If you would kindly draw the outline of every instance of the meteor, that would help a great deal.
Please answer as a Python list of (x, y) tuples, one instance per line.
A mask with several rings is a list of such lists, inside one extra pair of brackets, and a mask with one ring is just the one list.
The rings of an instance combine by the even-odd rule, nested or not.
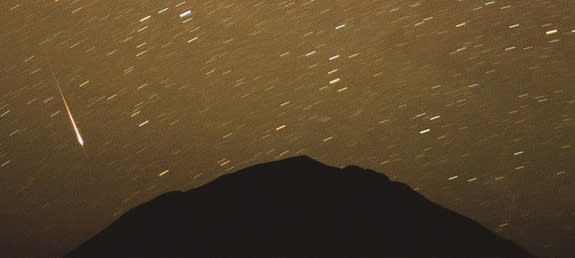
[(63, 102), (67, 112), (69, 118), (75, 133), (78, 142), (83, 149), (84, 147), (84, 141), (75, 122), (74, 118), (68, 104), (62, 89), (52, 67), (50, 60), (48, 60), (48, 65), (52, 76), (56, 82), (56, 85), (58, 89), (61, 98)]

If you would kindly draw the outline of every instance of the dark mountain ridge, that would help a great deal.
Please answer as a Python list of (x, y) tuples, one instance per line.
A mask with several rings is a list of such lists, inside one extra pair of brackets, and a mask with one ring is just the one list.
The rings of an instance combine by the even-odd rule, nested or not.
[(69, 253), (66, 257), (143, 257), (246, 256), (402, 256), (450, 256), (533, 257), (510, 241), (502, 239), (472, 220), (457, 214), (430, 201), (404, 184), (390, 181), (385, 175), (355, 166), (349, 166), (342, 169), (327, 166), (304, 155), (279, 161), (256, 165), (221, 177), (203, 186), (184, 192), (170, 192), (162, 195), (129, 211), (101, 232)]

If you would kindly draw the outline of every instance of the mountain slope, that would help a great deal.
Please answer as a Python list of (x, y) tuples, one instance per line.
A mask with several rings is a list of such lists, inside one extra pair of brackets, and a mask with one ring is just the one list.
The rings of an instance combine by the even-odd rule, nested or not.
[(340, 169), (324, 165), (308, 157), (302, 156), (279, 161), (257, 165), (223, 176), (204, 186), (185, 192), (169, 192), (129, 211), (104, 230), (71, 252), (66, 257), (154, 256), (159, 257), (175, 256), (234, 255), (266, 256), (291, 255), (351, 256), (368, 255), (391, 256), (476, 256), (531, 257), (528, 253), (511, 242), (500, 238), (477, 223), (431, 202), (404, 184), (390, 181), (385, 175), (353, 166)]

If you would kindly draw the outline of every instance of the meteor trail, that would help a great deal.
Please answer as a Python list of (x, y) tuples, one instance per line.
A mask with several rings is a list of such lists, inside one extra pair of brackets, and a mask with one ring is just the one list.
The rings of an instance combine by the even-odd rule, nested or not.
[(50, 60), (48, 58), (48, 65), (53, 78), (56, 82), (56, 87), (57, 85), (58, 90), (66, 109), (67, 113), (72, 125), (78, 142), (83, 149), (84, 147), (84, 141), (82, 137), (76, 124), (68, 104), (62, 89), (52, 67)]

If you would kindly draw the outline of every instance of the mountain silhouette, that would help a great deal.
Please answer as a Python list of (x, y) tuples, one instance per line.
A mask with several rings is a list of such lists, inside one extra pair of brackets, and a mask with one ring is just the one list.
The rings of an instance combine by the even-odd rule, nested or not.
[(326, 256), (365, 256), (398, 257), (427, 256), (530, 257), (534, 257), (510, 241), (501, 238), (472, 220), (435, 204), (403, 183), (393, 182), (385, 175), (355, 166), (349, 166), (341, 169), (324, 165), (306, 156), (300, 156), (278, 161), (256, 165), (231, 174), (224, 175), (205, 185), (185, 192), (168, 192), (129, 211), (101, 232), (69, 253), (64, 257), (187, 257), (210, 256)]

